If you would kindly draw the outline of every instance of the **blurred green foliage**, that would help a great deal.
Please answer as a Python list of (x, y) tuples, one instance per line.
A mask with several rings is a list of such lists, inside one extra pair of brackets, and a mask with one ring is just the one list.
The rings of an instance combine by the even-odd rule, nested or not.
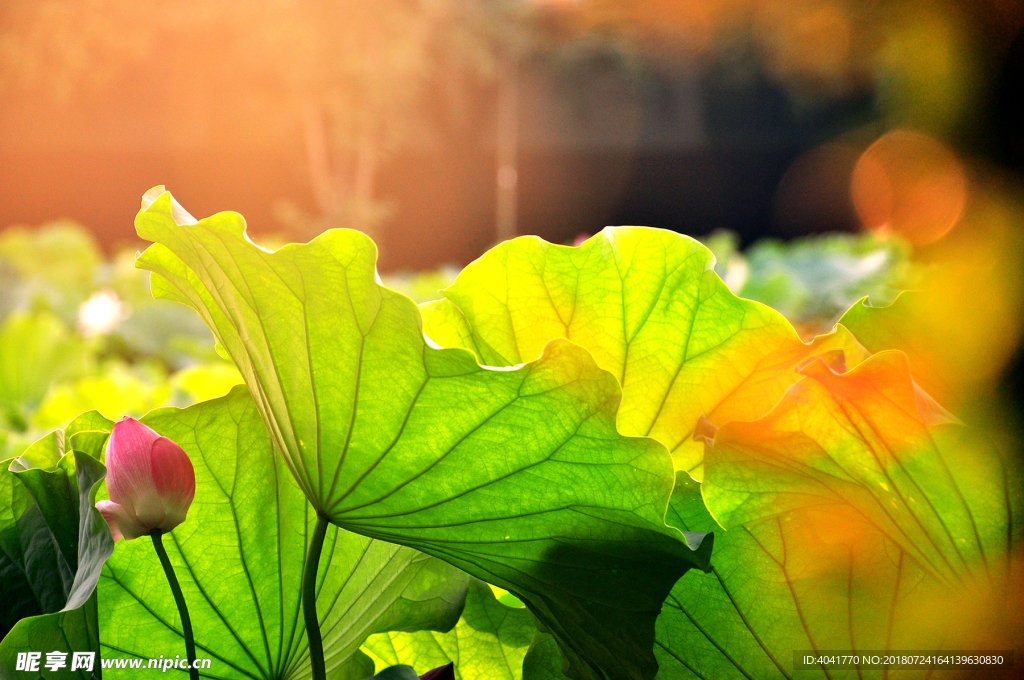
[(805, 337), (829, 331), (845, 310), (867, 295), (875, 306), (889, 305), (902, 290), (913, 288), (920, 279), (921, 267), (912, 260), (912, 247), (897, 238), (880, 239), (871, 234), (832, 233), (801, 238), (788, 242), (771, 239), (758, 241), (742, 252), (738, 250), (738, 239), (734, 233), (718, 231), (702, 240), (716, 256), (716, 270), (733, 292), (741, 297), (761, 302), (781, 312)]
[(453, 265), (445, 265), (435, 270), (420, 272), (401, 272), (383, 276), (382, 281), (385, 286), (402, 293), (414, 300), (417, 304), (442, 298), (439, 291), (453, 283), (459, 272), (459, 268)]
[[(128, 248), (107, 259), (85, 227), (65, 220), (34, 229), (15, 227), (0, 233), (0, 460), (14, 456), (49, 430), (62, 427), (80, 413), (94, 408), (113, 420), (127, 414), (139, 416), (161, 405), (183, 406), (224, 395), (242, 380), (234, 367), (216, 354), (211, 333), (186, 307), (151, 297), (148, 272), (135, 269), (135, 249)], [(919, 273), (909, 247), (895, 239), (880, 240), (870, 235), (828, 234), (788, 242), (765, 240), (741, 252), (735, 234), (719, 231), (704, 240), (717, 257), (716, 270), (735, 293), (778, 309), (806, 335), (827, 331), (847, 308), (867, 294), (874, 304), (887, 304), (902, 290), (913, 286)], [(454, 282), (459, 268), (448, 265), (432, 271), (393, 273), (382, 277), (384, 284), (420, 302), (440, 298), (438, 291)]]
[(77, 224), (67, 221), (57, 221), (36, 230), (19, 227), (8, 228), (0, 237), (0, 282), (3, 286), (0, 296), (0, 312), (5, 314), (14, 309), (29, 307), (44, 307), (65, 318), (73, 317), (79, 305), (89, 293), (102, 260), (102, 254), (90, 234)]
[(85, 372), (89, 356), (84, 341), (67, 330), (59, 318), (46, 311), (28, 312), (18, 311), (9, 315), (0, 328), (0, 420), (5, 429), (24, 431), (28, 428), (29, 418), (47, 394), (52, 384), (60, 380), (73, 379)]
[(107, 259), (87, 229), (71, 221), (59, 221), (34, 229), (15, 227), (0, 233), (0, 460), (16, 455), (47, 431), (63, 427), (79, 413), (95, 408), (111, 419), (127, 414), (139, 416), (160, 405), (185, 405), (223, 395), (242, 380), (234, 367), (216, 355), (212, 335), (197, 317), (179, 305), (151, 297), (148, 273), (134, 268), (135, 250), (126, 249)]

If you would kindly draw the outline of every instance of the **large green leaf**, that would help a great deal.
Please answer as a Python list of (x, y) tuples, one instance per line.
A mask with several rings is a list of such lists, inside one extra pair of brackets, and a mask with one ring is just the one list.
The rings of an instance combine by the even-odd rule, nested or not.
[(714, 271), (714, 257), (706, 247), (691, 238), (671, 232), (643, 227), (608, 228), (576, 248), (547, 243), (536, 237), (522, 237), (499, 245), (463, 270), (453, 285), (443, 291), (446, 300), (422, 304), (425, 333), (443, 347), (468, 347), (487, 365), (508, 366), (536, 359), (550, 340), (564, 337), (588, 349), (600, 366), (618, 377), (624, 395), (618, 414), (618, 428), (628, 436), (652, 436), (671, 450), (677, 467), (699, 478), (703, 449), (691, 439), (701, 414), (718, 423), (762, 417), (799, 377), (793, 369), (810, 355), (831, 349), (846, 348), (852, 364), (864, 354), (843, 328), (806, 345), (783, 315), (761, 304), (734, 296)]
[[(730, 530), (717, 534), (713, 577), (679, 584), (670, 595), (657, 627), (659, 678), (730, 678), (823, 677), (822, 670), (793, 671), (795, 650), (895, 650), (1000, 648), (986, 619), (999, 620), (1008, 558), (1019, 547), (1021, 518), (1020, 475), (975, 433), (949, 419), (912, 381), (904, 355), (885, 351), (845, 374), (837, 374), (817, 360), (803, 370), (807, 375), (765, 419), (750, 423), (730, 423), (719, 429), (708, 449), (704, 487), (680, 474), (669, 513), (669, 522), (687, 531), (707, 530), (716, 525), (704, 505)], [(920, 677), (921, 670), (888, 671), (888, 677)], [(862, 669), (858, 677), (887, 677), (882, 669)]]
[(412, 667), (407, 665), (398, 665), (386, 668), (378, 674), (373, 676), (370, 680), (420, 680), (420, 676), (416, 674)]
[[(557, 643), (551, 635), (538, 630), (523, 660), (523, 680), (568, 680), (563, 671), (564, 665), (558, 650)], [(663, 673), (660, 669), (658, 677), (662, 677)]]
[[(301, 576), (308, 543), (316, 516), (277, 455), (248, 392), (238, 386), (228, 396), (184, 409), (165, 408), (153, 412), (143, 419), (148, 426), (181, 445), (192, 460), (196, 476), (196, 495), (186, 521), (163, 539), (186, 598), (195, 635), (198, 657), (212, 659), (206, 677), (280, 679), (309, 677), (308, 645), (300, 607)], [(318, 607), (328, 671), (333, 677), (345, 677), (344, 666), (369, 634), (390, 630), (449, 629), (457, 621), (466, 589), (467, 577), (445, 563), (409, 548), (373, 540), (333, 527), (328, 530), (318, 576)], [(184, 655), (185, 646), (173, 597), (150, 540), (123, 541), (107, 564), (99, 587), (101, 636), (105, 657), (120, 658)], [(138, 671), (124, 670), (125, 678)], [(105, 671), (116, 678), (117, 669)]]
[(315, 508), (344, 529), (424, 550), (519, 596), (554, 634), (579, 678), (651, 678), (656, 668), (652, 650), (654, 620), (674, 582), (691, 566), (706, 567), (711, 542), (698, 534), (686, 538), (663, 521), (674, 480), (671, 459), (657, 441), (622, 437), (614, 427), (620, 393), (613, 376), (599, 369), (585, 350), (565, 341), (552, 343), (538, 361), (508, 371), (481, 367), (467, 350), (433, 348), (424, 341), (418, 309), (409, 299), (375, 283), (375, 246), (365, 235), (344, 229), (327, 232), (308, 244), (286, 246), (271, 254), (246, 239), (244, 221), (236, 213), (221, 213), (197, 223), (164, 193), (149, 193), (135, 224), (141, 237), (158, 242), (142, 255), (138, 265), (153, 272), (153, 294), (189, 304), (202, 316), (240, 370), (277, 447)]
[[(95, 590), (102, 566), (114, 548), (108, 527), (94, 506), (96, 488), (107, 472), (94, 456), (88, 432), (81, 431), (89, 423), (85, 419), (77, 420), (64, 431), (57, 430), (29, 447), (21, 457), (0, 464), (0, 638), (0, 677), (13, 672), (19, 651), (98, 651)], [(67, 676), (67, 669), (52, 672), (41, 669), (38, 677)]]
[[(49, 614), (40, 615), (20, 620), (0, 643), (0, 678), (23, 680), (96, 680), (101, 677), (101, 661), (99, 651), (99, 635), (97, 619), (97, 594), (95, 590), (82, 606)], [(31, 672), (17, 670), (18, 653), (39, 652), (37, 671)], [(65, 654), (63, 667), (46, 668), (47, 654), (55, 651)], [(95, 655), (91, 658), (91, 670), (85, 664), (72, 671), (75, 652)]]
[(522, 608), (512, 608), (500, 603), (487, 585), (479, 581), (472, 581), (462, 617), (452, 631), (443, 634), (424, 631), (415, 633), (392, 632), (371, 636), (362, 648), (379, 668), (401, 664), (411, 666), (420, 674), (453, 662), (456, 680), (521, 680), (523, 676), (523, 659), (537, 629), (529, 612)]

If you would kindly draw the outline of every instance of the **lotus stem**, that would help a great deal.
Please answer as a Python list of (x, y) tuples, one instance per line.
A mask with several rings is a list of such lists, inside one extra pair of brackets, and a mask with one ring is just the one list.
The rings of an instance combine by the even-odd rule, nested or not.
[(162, 543), (162, 532), (158, 530), (151, 534), (154, 547), (162, 565), (174, 597), (179, 613), (186, 645), (186, 654), (188, 662), (190, 680), (199, 680), (199, 674), (196, 665), (196, 650), (191, 622), (183, 594), (166, 551)]
[(309, 648), (312, 680), (326, 680), (326, 673), (322, 639), (316, 607), (316, 590), (317, 572), (328, 524), (327, 518), (318, 513), (312, 541), (309, 548), (303, 574), (302, 593), (303, 612)]

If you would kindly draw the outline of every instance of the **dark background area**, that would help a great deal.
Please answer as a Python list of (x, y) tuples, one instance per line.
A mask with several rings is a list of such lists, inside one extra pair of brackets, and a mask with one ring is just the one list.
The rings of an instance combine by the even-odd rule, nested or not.
[[(556, 88), (540, 66), (521, 72), (518, 231), (562, 242), (616, 223), (649, 225), (700, 236), (720, 228), (735, 231), (745, 245), (764, 236), (793, 237), (815, 232), (858, 229), (842, 161), (823, 172), (800, 159), (817, 145), (845, 134), (856, 151), (888, 125), (879, 93), (863, 83), (836, 97), (794, 107), (792, 92), (754, 65), (723, 58), (689, 62), (674, 71), (652, 56), (638, 83), (620, 90), (600, 91), (573, 107), (551, 102), (572, 89), (574, 72), (562, 73)], [(78, 220), (96, 233), (106, 248), (133, 240), (132, 220), (142, 193), (154, 184), (166, 184), (197, 217), (228, 209), (243, 213), (255, 234), (283, 232), (277, 209), (282, 198), (310, 211), (314, 209), (302, 133), (295, 121), (270, 109), (275, 95), (262, 85), (207, 68), (204, 55), (188, 38), (162, 41), (160, 49), (118, 71), (110, 82), (56, 98), (44, 90), (7, 98), (0, 112), (0, 224), (39, 224), (62, 216)], [(382, 164), (378, 194), (392, 209), (382, 240), (382, 270), (427, 269), (444, 263), (465, 264), (493, 243), (495, 214), (494, 83), (473, 86), (465, 112), (457, 121), (438, 116), (429, 140), (414, 138)], [(980, 70), (990, 76), (971, 103), (970, 122), (946, 136), (969, 158), (1019, 174), (1024, 156), (1022, 58), (1024, 39), (1019, 31), (1015, 40), (993, 43)], [(552, 107), (566, 109), (553, 118)]]

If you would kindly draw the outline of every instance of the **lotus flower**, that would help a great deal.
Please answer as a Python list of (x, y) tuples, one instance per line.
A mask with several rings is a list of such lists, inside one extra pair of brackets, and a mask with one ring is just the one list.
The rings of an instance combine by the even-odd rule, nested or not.
[(100, 501), (95, 505), (108, 523), (115, 542), (122, 538), (129, 540), (156, 532), (167, 532), (184, 521), (195, 494), (195, 476), (193, 467), (187, 455), (181, 447), (133, 418), (127, 416), (115, 425), (107, 443), (106, 464), (108, 469), (107, 488), (110, 500)]

